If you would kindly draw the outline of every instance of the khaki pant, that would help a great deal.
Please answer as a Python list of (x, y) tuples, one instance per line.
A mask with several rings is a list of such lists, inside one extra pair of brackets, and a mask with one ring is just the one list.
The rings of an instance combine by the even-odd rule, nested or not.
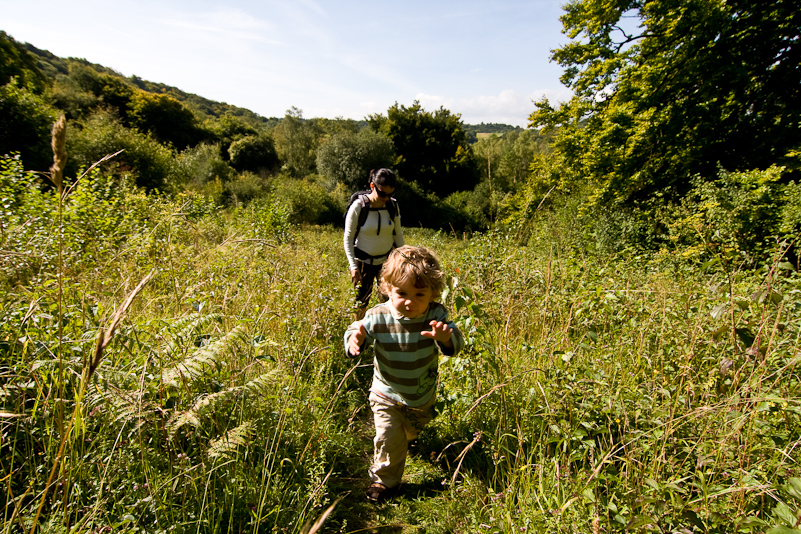
[(425, 405), (419, 408), (412, 408), (402, 404), (396, 403), (371, 391), (369, 398), (370, 405), (374, 415), (376, 434), (374, 441), (374, 454), (373, 463), (369, 471), (371, 480), (382, 484), (389, 488), (397, 486), (401, 481), (405, 466), (409, 441), (415, 439), (420, 431), (434, 418), (435, 397)]

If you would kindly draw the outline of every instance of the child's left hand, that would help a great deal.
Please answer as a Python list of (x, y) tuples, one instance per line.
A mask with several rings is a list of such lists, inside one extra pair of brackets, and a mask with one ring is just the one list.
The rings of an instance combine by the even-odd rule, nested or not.
[(448, 324), (440, 321), (433, 320), (428, 324), (432, 327), (432, 331), (425, 331), (421, 332), (421, 335), (432, 339), (447, 347), (453, 345), (451, 340), (453, 329)]

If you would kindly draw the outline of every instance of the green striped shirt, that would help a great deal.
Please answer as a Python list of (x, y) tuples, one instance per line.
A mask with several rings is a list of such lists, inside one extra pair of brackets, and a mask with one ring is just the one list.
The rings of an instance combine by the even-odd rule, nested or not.
[[(425, 315), (412, 319), (396, 316), (389, 302), (384, 302), (368, 310), (362, 322), (367, 333), (365, 345), (374, 344), (374, 371), (371, 390), (397, 402), (413, 407), (425, 405), (435, 395), (438, 373), (438, 355), (440, 351), (449, 356), (457, 353), (464, 347), (464, 338), (453, 322), (448, 322), (448, 312), (440, 303), (431, 303)], [(430, 322), (435, 320), (445, 322), (453, 329), (452, 336), (453, 349), (449, 350), (432, 339), (422, 336), (421, 331), (431, 331)], [(359, 329), (359, 322), (355, 322), (347, 328), (344, 337), (346, 351), (349, 338)]]

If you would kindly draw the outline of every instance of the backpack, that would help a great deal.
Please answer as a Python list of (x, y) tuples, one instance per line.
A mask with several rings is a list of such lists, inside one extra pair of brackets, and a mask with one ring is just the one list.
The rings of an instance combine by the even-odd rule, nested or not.
[[(366, 190), (354, 193), (350, 198), (345, 213), (346, 217), (351, 205), (355, 202), (360, 202), (361, 208), (359, 213), (356, 232), (353, 237), (354, 241), (358, 235), (361, 228), (365, 223), (370, 211), (374, 209), (370, 204), (368, 197), (371, 191)], [(378, 209), (387, 209), (390, 219), (393, 223), (398, 211), (397, 202), (394, 198), (389, 197), (384, 207)], [(396, 232), (393, 229), (393, 234)]]

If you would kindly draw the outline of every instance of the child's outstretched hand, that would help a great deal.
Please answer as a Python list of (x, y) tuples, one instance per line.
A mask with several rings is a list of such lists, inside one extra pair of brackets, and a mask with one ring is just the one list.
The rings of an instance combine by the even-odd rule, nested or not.
[(367, 333), (363, 323), (359, 322), (359, 330), (352, 334), (348, 341), (348, 352), (352, 355), (359, 355), (361, 351), (361, 347), (364, 342), (366, 338)]
[(451, 347), (452, 343), (451, 338), (453, 329), (446, 323), (439, 321), (433, 320), (428, 324), (432, 327), (432, 331), (425, 331), (421, 332), (421, 335), (432, 339), (447, 347)]

